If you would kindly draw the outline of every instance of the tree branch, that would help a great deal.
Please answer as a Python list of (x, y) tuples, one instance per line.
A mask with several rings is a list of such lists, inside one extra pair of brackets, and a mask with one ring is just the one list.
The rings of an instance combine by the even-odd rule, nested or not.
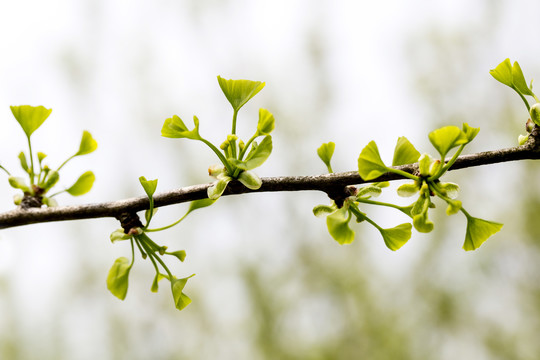
[[(64, 206), (48, 208), (35, 208), (23, 209), (19, 208), (0, 214), (0, 229), (45, 222), (86, 219), (108, 217), (120, 218), (123, 214), (132, 214), (149, 208), (149, 202), (147, 197), (138, 197), (116, 201), (75, 206)], [(377, 182), (403, 179), (402, 176), (392, 173), (387, 173), (372, 181), (364, 181), (356, 171), (312, 176), (272, 177), (262, 178), (262, 187), (257, 190), (250, 190), (237, 181), (230, 182), (223, 196), (255, 192), (302, 191), (321, 191), (326, 193), (332, 198), (345, 194), (345, 187), (370, 182)], [(540, 159), (540, 145), (537, 134), (533, 131), (526, 145), (517, 147), (460, 156), (450, 170), (454, 170), (517, 160)], [(154, 195), (155, 207), (160, 207), (207, 198), (207, 188), (212, 184), (202, 184), (181, 188)], [(401, 170), (413, 174), (417, 169), (417, 163), (396, 167)]]

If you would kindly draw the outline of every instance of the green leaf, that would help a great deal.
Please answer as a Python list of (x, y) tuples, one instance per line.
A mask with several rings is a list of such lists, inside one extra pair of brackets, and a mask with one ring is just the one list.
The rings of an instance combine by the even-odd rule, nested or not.
[(364, 198), (375, 197), (379, 196), (382, 192), (382, 190), (380, 186), (376, 186), (374, 183), (373, 185), (369, 185), (361, 187), (357, 189), (356, 198)]
[(220, 87), (231, 105), (236, 112), (245, 104), (259, 92), (265, 86), (264, 82), (257, 81), (243, 80), (227, 80), (218, 75), (217, 79)]
[(41, 152), (38, 152), (37, 155), (39, 163), (40, 164), (41, 164), (44, 158), (48, 156), (47, 155)]
[(142, 176), (138, 178), (149, 199), (151, 199), (156, 190), (158, 181), (158, 179), (152, 180), (148, 180), (143, 176)]
[(376, 178), (382, 175), (387, 172), (387, 168), (381, 159), (376, 143), (372, 140), (361, 152), (358, 161), (358, 171), (360, 176), (365, 180), (371, 180)]
[(186, 214), (186, 215), (191, 212), (198, 209), (210, 206), (214, 203), (215, 203), (216, 200), (215, 200), (207, 198), (206, 199), (202, 199), (193, 201), (190, 203), (190, 206)]
[(313, 208), (313, 214), (318, 217), (325, 216), (326, 216), (332, 213), (337, 210), (336, 206), (335, 205), (331, 206), (325, 205), (318, 205)]
[(462, 204), (461, 201), (457, 200), (451, 200), (447, 202), (448, 204), (448, 206), (446, 210), (446, 214), (450, 216), (451, 215), (455, 214), (462, 208)]
[(418, 193), (419, 189), (418, 184), (414, 183), (406, 183), (401, 185), (400, 185), (397, 190), (397, 194), (402, 197), (409, 197), (413, 196)]
[(415, 228), (418, 232), (424, 233), (428, 233), (432, 231), (434, 226), (433, 222), (429, 220), (427, 211), (422, 212), (418, 215), (413, 216), (413, 224)]
[(43, 196), (42, 201), (43, 204), (49, 207), (57, 207), (58, 205), (57, 201), (55, 199), (46, 197), (47, 196)]
[(527, 95), (534, 96), (534, 95), (530, 88), (528, 87), (520, 66), (517, 61), (515, 61), (512, 68), (512, 78), (513, 86), (514, 84), (516, 90), (524, 95)]
[(21, 126), (23, 130), (26, 134), (29, 139), (34, 131), (38, 129), (51, 113), (53, 109), (47, 109), (41, 105), (36, 107), (27, 105), (23, 105), (21, 106), (10, 106), (12, 112), (14, 116)]
[(417, 162), (421, 154), (418, 151), (409, 141), (406, 137), (401, 137), (397, 139), (397, 143), (395, 147), (392, 165), (395, 166), (410, 164)]
[(166, 277), (165, 275), (160, 273), (156, 273), (156, 274), (153, 281), (151, 288), (151, 292), (157, 293), (158, 291), (158, 282)]
[(11, 176), (8, 179), (9, 185), (16, 189), (19, 189), (26, 193), (30, 193), (30, 189), (26, 183), (24, 178)]
[(97, 149), (97, 142), (88, 131), (83, 131), (83, 133), (80, 144), (79, 149), (75, 156), (85, 155), (91, 153)]
[(124, 229), (120, 229), (122, 228), (116, 230), (110, 234), (110, 239), (112, 243), (116, 242), (117, 241), (122, 241), (131, 239), (131, 236), (127, 234), (125, 234)]
[(186, 256), (186, 251), (184, 250), (180, 250), (172, 252), (166, 254), (174, 256), (177, 257), (182, 263), (185, 260)]
[(317, 153), (320, 159), (324, 162), (327, 167), (329, 172), (332, 173), (331, 161), (335, 148), (335, 143), (333, 142), (327, 142), (329, 143), (324, 143), (317, 149)]
[(92, 187), (95, 180), (95, 176), (92, 171), (87, 171), (81, 175), (75, 183), (69, 188), (66, 191), (73, 196), (79, 196), (85, 194), (90, 191)]
[(412, 225), (409, 223), (405, 223), (397, 226), (393, 228), (387, 229), (380, 229), (381, 234), (383, 237), (385, 243), (388, 248), (393, 251), (400, 249), (411, 237), (411, 233)]
[(162, 128), (161, 133), (162, 136), (172, 138), (186, 138), (196, 140), (201, 140), (199, 133), (199, 120), (195, 115), (193, 118), (195, 126), (193, 130), (189, 130), (182, 120), (176, 114), (171, 118), (166, 119)]
[(454, 183), (448, 182), (444, 183), (440, 183), (438, 184), (443, 195), (447, 196), (451, 199), (456, 199), (459, 194), (459, 185)]
[(242, 171), (239, 176), (238, 179), (243, 185), (252, 190), (256, 190), (260, 188), (262, 185), (262, 181), (259, 177), (258, 175), (251, 171), (247, 170), (246, 171)]
[(216, 200), (222, 195), (226, 188), (228, 183), (232, 180), (232, 178), (227, 176), (225, 176), (213, 183), (213, 185), (208, 188), (207, 191), (208, 198), (215, 201)]
[(467, 221), (467, 225), (465, 241), (463, 245), (463, 249), (467, 251), (474, 250), (478, 248), (491, 236), (500, 231), (503, 226), (503, 224), (472, 217), (466, 213)]
[(422, 176), (429, 176), (430, 174), (430, 170), (432, 169), (431, 165), (432, 165), (434, 161), (432, 157), (429, 154), (425, 153), (420, 156), (420, 157), (418, 161), (419, 163), (419, 171)]
[(56, 171), (51, 171), (48, 175), (46, 180), (43, 186), (44, 190), (46, 191), (52, 188), (58, 182), (59, 178), (59, 173)]
[(259, 111), (259, 119), (257, 127), (257, 135), (268, 135), (274, 130), (275, 126), (275, 120), (273, 114), (268, 111), (268, 110), (261, 108)]
[(18, 157), (20, 161), (21, 166), (26, 173), (27, 171), (28, 173), (29, 169), (26, 157), (24, 153), (24, 152), (21, 151)]
[(251, 170), (262, 165), (267, 159), (270, 155), (273, 147), (272, 143), (272, 139), (270, 135), (267, 135), (261, 142), (261, 143), (257, 145), (254, 142), (254, 150), (249, 153), (245, 161), (240, 161), (236, 159), (229, 159), (230, 162), (239, 169), (244, 170)]
[(509, 57), (502, 62), (494, 69), (490, 70), (490, 74), (498, 81), (508, 86), (513, 88), (513, 80), (512, 67)]
[(327, 217), (327, 227), (330, 234), (340, 245), (352, 243), (354, 241), (355, 233), (348, 225), (351, 218), (351, 214), (346, 207), (342, 207)]
[(480, 128), (476, 128), (470, 127), (467, 123), (463, 123), (462, 127), (462, 131), (466, 140), (467, 140), (466, 143), (468, 143), (472, 141), (476, 136), (480, 130)]
[(126, 257), (121, 257), (116, 259), (108, 274), (107, 279), (107, 287), (111, 293), (119, 299), (124, 300), (127, 294), (128, 286), (129, 273), (131, 269), (131, 265)]
[(429, 135), (429, 139), (432, 144), (437, 150), (440, 154), (443, 159), (450, 150), (455, 147), (468, 142), (468, 140), (465, 135), (458, 127), (454, 126), (448, 126), (432, 131)]
[(186, 284), (188, 279), (194, 275), (185, 278), (179, 279), (171, 279), (171, 287), (175, 304), (175, 307), (179, 310), (183, 309), (191, 303), (191, 299), (185, 294), (182, 291)]

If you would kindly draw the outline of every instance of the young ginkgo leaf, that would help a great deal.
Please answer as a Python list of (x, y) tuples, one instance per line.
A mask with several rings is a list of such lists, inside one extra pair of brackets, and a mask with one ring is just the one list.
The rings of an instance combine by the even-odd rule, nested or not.
[(313, 214), (318, 217), (326, 216), (332, 213), (337, 210), (337, 206), (333, 205), (332, 206), (324, 205), (318, 205), (313, 208)]
[(459, 194), (459, 185), (454, 183), (448, 182), (444, 183), (440, 183), (438, 184), (443, 195), (447, 196), (451, 199), (456, 199)]
[(259, 119), (257, 127), (257, 135), (268, 135), (274, 130), (275, 126), (275, 120), (273, 114), (268, 111), (268, 110), (261, 108), (259, 111)]
[(207, 190), (207, 194), (209, 199), (213, 200), (217, 200), (222, 195), (226, 188), (228, 183), (232, 180), (232, 178), (227, 176), (223, 176), (225, 177), (222, 177), (211, 185)]
[(108, 274), (107, 279), (107, 287), (112, 294), (121, 300), (124, 300), (127, 294), (128, 286), (129, 273), (131, 269), (131, 265), (126, 257), (121, 257), (116, 259)]
[(512, 81), (514, 86), (517, 91), (524, 95), (534, 96), (532, 95), (534, 95), (530, 88), (528, 87), (520, 66), (517, 61), (515, 61), (512, 67)]
[(43, 187), (46, 191), (52, 188), (58, 182), (59, 178), (59, 173), (56, 171), (51, 171), (48, 175)]
[(345, 206), (326, 217), (327, 227), (330, 234), (340, 245), (353, 243), (355, 237), (355, 233), (349, 226), (349, 222), (352, 216)]
[(142, 177), (139, 177), (139, 181), (142, 186), (148, 197), (148, 198), (152, 198), (154, 193), (155, 193), (157, 187), (158, 179), (152, 180), (147, 180), (144, 176), (140, 176)]
[(385, 244), (390, 250), (394, 251), (400, 249), (411, 237), (411, 233), (412, 225), (409, 223), (405, 223), (397, 226), (393, 228), (387, 229), (379, 229), (384, 240)]
[(513, 87), (513, 81), (512, 66), (509, 57), (502, 62), (494, 69), (490, 70), (490, 74), (498, 81), (510, 87)]
[(30, 189), (26, 183), (24, 178), (11, 176), (8, 179), (9, 185), (16, 189), (19, 189), (26, 193), (31, 191), (30, 190)]
[(434, 227), (434, 226), (433, 222), (429, 220), (427, 211), (423, 212), (418, 215), (413, 216), (413, 224), (415, 228), (418, 232), (424, 233), (428, 233), (432, 231)]
[(365, 180), (371, 180), (376, 178), (382, 175), (387, 172), (387, 168), (383, 162), (380, 156), (377, 145), (373, 140), (361, 151), (358, 161), (358, 171), (360, 176)]
[(122, 228), (116, 230), (110, 234), (110, 239), (112, 243), (119, 241), (129, 240), (131, 237), (131, 235), (125, 234), (124, 229), (120, 229)]
[(37, 155), (39, 163), (40, 164), (41, 164), (44, 158), (48, 156), (47, 155), (41, 152), (38, 152)]
[(95, 180), (95, 176), (92, 171), (87, 171), (81, 175), (75, 183), (69, 188), (66, 191), (73, 196), (79, 196), (85, 194), (90, 191), (92, 187)]
[(91, 153), (97, 149), (97, 142), (88, 131), (83, 131), (83, 133), (80, 144), (79, 149), (75, 156), (85, 155)]
[(229, 159), (233, 165), (242, 170), (251, 170), (262, 165), (266, 161), (270, 155), (273, 148), (271, 135), (267, 135), (258, 145), (254, 146), (254, 150), (249, 153), (245, 161), (241, 161), (234, 159)]
[(177, 257), (182, 263), (185, 260), (186, 256), (186, 251), (184, 250), (180, 250), (172, 252), (166, 254), (174, 256)]
[(405, 197), (409, 197), (413, 196), (418, 193), (419, 189), (420, 191), (418, 184), (414, 183), (406, 183), (401, 185), (397, 188), (397, 192), (398, 196)]
[(185, 278), (179, 279), (170, 279), (171, 283), (171, 288), (173, 295), (175, 306), (178, 310), (182, 310), (191, 303), (191, 299), (187, 295), (183, 293), (182, 289), (183, 290), (186, 284), (188, 279), (195, 275), (190, 276)]
[(157, 293), (158, 291), (158, 282), (163, 279), (167, 277), (166, 276), (160, 273), (156, 273), (155, 277), (154, 278), (153, 282), (151, 286), (151, 292)]
[(464, 241), (463, 248), (464, 250), (469, 251), (474, 250), (478, 248), (490, 237), (499, 231), (500, 231), (503, 226), (503, 224), (472, 217), (466, 213), (467, 221), (467, 225), (465, 243)]
[(231, 105), (236, 112), (260, 91), (264, 88), (265, 84), (266, 83), (258, 81), (242, 80), (231, 80), (225, 79), (218, 75), (217, 79), (220, 87)]
[(29, 139), (33, 132), (39, 128), (52, 112), (52, 109), (47, 109), (41, 105), (36, 107), (27, 105), (23, 105), (19, 106), (10, 106), (12, 112), (14, 116)]
[(171, 118), (166, 119), (162, 128), (161, 133), (162, 136), (172, 138), (186, 138), (196, 140), (200, 140), (201, 138), (199, 134), (199, 120), (195, 115), (193, 118), (194, 124), (195, 126), (193, 130), (189, 130), (179, 116), (175, 115)]
[(419, 171), (422, 176), (429, 176), (430, 174), (431, 166), (434, 161), (432, 157), (429, 154), (425, 153), (420, 156), (420, 157), (418, 161), (419, 163)]
[(379, 196), (382, 192), (382, 191), (381, 187), (374, 185), (366, 185), (368, 186), (364, 186), (357, 189), (356, 196), (358, 198), (375, 197)]
[(466, 144), (470, 142), (476, 137), (480, 130), (480, 128), (476, 128), (470, 127), (467, 123), (463, 123), (462, 127), (462, 131), (466, 140)]
[(452, 200), (448, 201), (448, 206), (446, 210), (446, 214), (450, 216), (451, 215), (456, 214), (462, 208), (462, 204), (461, 201), (457, 200)]
[(21, 167), (22, 167), (27, 173), (29, 169), (26, 157), (24, 153), (24, 152), (21, 151), (18, 157), (19, 158)]
[(421, 154), (418, 151), (409, 141), (406, 137), (399, 137), (395, 147), (392, 165), (395, 166), (410, 164), (417, 162)]
[(443, 159), (450, 150), (455, 147), (468, 142), (468, 140), (463, 132), (458, 127), (454, 126), (448, 126), (432, 131), (429, 135), (429, 139), (432, 144), (438, 151)]
[(204, 199), (196, 200), (191, 202), (188, 210), (186, 214), (186, 215), (191, 212), (195, 210), (210, 206), (215, 203), (216, 200), (211, 199), (207, 198), (208, 199)]
[(238, 179), (243, 185), (252, 190), (256, 190), (260, 188), (262, 186), (262, 182), (258, 175), (257, 176), (254, 172), (247, 170), (246, 171), (242, 171), (239, 176)]
[(327, 167), (329, 172), (331, 173), (332, 172), (331, 161), (335, 148), (335, 143), (333, 142), (327, 142), (329, 143), (324, 143), (317, 149), (317, 153), (319, 157), (324, 163)]

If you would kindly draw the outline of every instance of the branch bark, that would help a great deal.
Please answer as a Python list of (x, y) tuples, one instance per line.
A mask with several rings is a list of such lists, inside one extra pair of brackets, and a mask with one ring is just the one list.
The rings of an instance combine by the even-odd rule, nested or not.
[[(87, 219), (109, 217), (119, 218), (124, 214), (132, 214), (149, 208), (148, 198), (143, 196), (118, 201), (72, 206), (64, 206), (49, 208), (35, 208), (23, 209), (19, 208), (0, 214), (0, 229), (46, 222)], [(291, 176), (262, 178), (262, 187), (257, 190), (251, 190), (245, 187), (241, 183), (234, 181), (229, 184), (223, 196), (234, 195), (255, 192), (302, 191), (321, 191), (326, 193), (332, 198), (345, 194), (345, 186), (367, 183), (354, 171), (347, 172), (312, 176)], [(450, 170), (454, 170), (511, 161), (536, 159), (540, 159), (540, 145), (537, 134), (533, 131), (527, 144), (521, 146), (460, 156)], [(155, 207), (160, 207), (207, 198), (207, 188), (212, 184), (202, 184), (181, 188), (154, 195)], [(397, 180), (404, 178), (394, 173), (386, 173), (378, 178), (367, 182), (376, 182)], [(417, 169), (417, 164), (395, 167), (409, 173), (414, 173)]]

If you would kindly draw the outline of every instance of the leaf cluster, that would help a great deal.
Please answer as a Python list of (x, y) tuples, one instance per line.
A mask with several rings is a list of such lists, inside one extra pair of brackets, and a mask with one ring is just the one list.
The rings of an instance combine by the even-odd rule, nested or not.
[[(200, 141), (207, 145), (217, 156), (222, 164), (214, 165), (209, 168), (209, 175), (216, 179), (213, 185), (208, 188), (208, 197), (213, 200), (217, 200), (224, 192), (229, 182), (236, 179), (249, 189), (256, 190), (262, 186), (262, 180), (252, 170), (262, 165), (269, 157), (273, 148), (271, 133), (274, 129), (275, 124), (274, 115), (262, 107), (259, 111), (259, 118), (255, 132), (246, 143), (236, 135), (236, 123), (239, 110), (264, 87), (265, 83), (259, 81), (241, 80), (228, 80), (218, 76), (218, 83), (225, 96), (233, 108), (232, 125), (232, 131), (221, 144), (217, 146), (201, 136), (199, 129), (199, 118), (193, 116), (194, 128), (190, 130), (179, 116), (175, 115), (165, 120), (161, 133), (163, 137), (176, 138), (185, 138)], [(263, 137), (261, 141), (257, 142), (259, 137)]]
[[(490, 70), (490, 74), (498, 81), (516, 91), (524, 103), (526, 107), (530, 117), (526, 125), (527, 134), (518, 136), (518, 141), (520, 145), (525, 144), (535, 124), (540, 126), (540, 101), (533, 91), (533, 81), (531, 80), (528, 86), (519, 63), (516, 61), (512, 64), (509, 58), (508, 58), (503, 61), (494, 69)], [(531, 106), (525, 96), (529, 96), (534, 99), (535, 103)]]
[[(25, 197), (32, 198), (37, 202), (34, 206), (56, 206), (58, 202), (53, 198), (60, 193), (66, 192), (73, 196), (79, 196), (85, 194), (92, 188), (95, 178), (93, 172), (87, 171), (80, 176), (71, 186), (53, 194), (49, 194), (50, 190), (57, 184), (60, 178), (60, 170), (73, 158), (91, 153), (97, 149), (97, 142), (88, 131), (84, 131), (77, 151), (63, 162), (58, 168), (54, 169), (45, 164), (44, 160), (47, 156), (44, 152), (38, 152), (35, 156), (32, 150), (31, 136), (45, 121), (51, 113), (53, 109), (47, 109), (42, 106), (36, 106), (23, 105), (21, 106), (11, 106), (12, 114), (20, 125), (26, 135), (29, 149), (28, 154), (23, 151), (20, 152), (18, 156), (21, 167), (26, 174), (27, 178), (14, 176), (4, 167), (0, 165), (0, 168), (6, 172), (9, 176), (8, 180), (10, 185), (14, 188), (22, 191), (22, 194), (18, 194), (14, 196), (14, 201), (16, 205), (20, 205)], [(37, 156), (37, 166), (35, 166), (35, 159)]]
[[(387, 166), (382, 160), (376, 143), (372, 140), (361, 152), (358, 159), (358, 173), (366, 181), (374, 181), (383, 174), (390, 172), (412, 180), (413, 182), (402, 184), (397, 190), (398, 195), (404, 197), (418, 196), (415, 202), (406, 207), (372, 200), (371, 197), (378, 196), (387, 183), (378, 183), (354, 189), (339, 208), (334, 201), (330, 206), (319, 205), (313, 209), (315, 215), (326, 214), (328, 231), (333, 238), (341, 244), (351, 243), (356, 235), (349, 225), (351, 219), (355, 218), (357, 222), (367, 221), (380, 231), (386, 246), (393, 251), (399, 249), (410, 239), (412, 226), (419, 232), (426, 233), (433, 231), (434, 225), (428, 215), (429, 210), (435, 208), (433, 197), (437, 197), (447, 203), (446, 214), (451, 215), (461, 211), (467, 218), (467, 228), (463, 249), (468, 250), (475, 250), (488, 238), (502, 228), (502, 224), (472, 217), (463, 207), (461, 201), (457, 200), (459, 185), (449, 182), (441, 182), (441, 178), (452, 166), (466, 145), (476, 137), (480, 129), (471, 127), (464, 122), (462, 129), (455, 126), (448, 126), (432, 131), (429, 135), (430, 142), (440, 155), (436, 160), (426, 153), (422, 154), (404, 137), (400, 137), (395, 146), (392, 166)], [(391, 229), (383, 229), (358, 208), (360, 204), (365, 204), (392, 207), (412, 218), (412, 224), (401, 224)], [(317, 153), (330, 172), (332, 172), (330, 161), (335, 147), (333, 143), (322, 144)], [(400, 170), (397, 166), (418, 163), (418, 174), (413, 174)], [(457, 149), (448, 161), (445, 157), (456, 148)]]
[(185, 215), (175, 222), (162, 228), (150, 229), (149, 226), (152, 219), (157, 210), (154, 206), (154, 201), (153, 196), (157, 187), (158, 180), (148, 180), (142, 175), (139, 180), (149, 200), (149, 208), (145, 213), (146, 224), (143, 226), (137, 226), (130, 229), (118, 229), (111, 233), (110, 238), (111, 242), (130, 240), (132, 261), (131, 262), (125, 257), (117, 258), (109, 271), (107, 278), (107, 287), (111, 293), (119, 299), (124, 300), (127, 294), (129, 281), (129, 275), (135, 260), (135, 247), (139, 250), (140, 254), (143, 259), (150, 259), (155, 271), (155, 275), (150, 290), (153, 292), (158, 292), (158, 284), (160, 280), (165, 279), (169, 280), (176, 309), (181, 310), (191, 303), (191, 299), (183, 291), (188, 279), (195, 275), (182, 278), (178, 278), (174, 276), (162, 258), (165, 254), (177, 258), (180, 262), (184, 262), (186, 255), (186, 250), (180, 250), (169, 252), (167, 246), (156, 244), (148, 235), (148, 233), (165, 230), (181, 222), (192, 211), (212, 205), (215, 200), (205, 199), (193, 201)]

